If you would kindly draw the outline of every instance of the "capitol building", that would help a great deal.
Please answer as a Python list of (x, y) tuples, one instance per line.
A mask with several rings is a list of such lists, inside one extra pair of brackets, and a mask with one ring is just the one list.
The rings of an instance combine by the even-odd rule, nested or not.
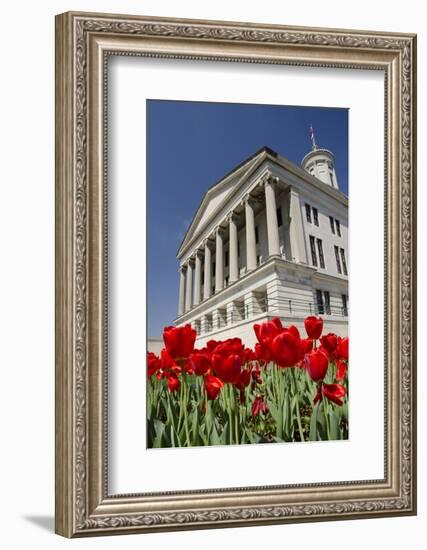
[(234, 168), (207, 191), (196, 212), (177, 253), (180, 275), (178, 316), (174, 323), (178, 326), (190, 323), (198, 333), (196, 345), (202, 348), (209, 339), (222, 340), (231, 337), (240, 337), (248, 345), (255, 344), (254, 325), (279, 315), (284, 325), (294, 324), (302, 331), (304, 318), (309, 315), (321, 315), (324, 320), (324, 333), (333, 332), (343, 336), (348, 335), (348, 197), (340, 191), (335, 171), (334, 156), (329, 150), (318, 148), (312, 135), (312, 149), (303, 159), (300, 167), (266, 146)]

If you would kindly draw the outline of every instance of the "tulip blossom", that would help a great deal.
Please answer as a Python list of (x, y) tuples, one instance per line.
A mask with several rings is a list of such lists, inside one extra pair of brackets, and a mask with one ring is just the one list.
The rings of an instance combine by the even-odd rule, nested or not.
[(338, 384), (326, 384), (320, 383), (318, 387), (317, 393), (314, 399), (314, 404), (315, 404), (324, 397), (336, 404), (336, 405), (340, 406), (344, 405), (342, 399), (347, 393), (345, 387)]
[(181, 385), (180, 381), (176, 375), (172, 374), (171, 373), (168, 377), (168, 383), (167, 381), (169, 391), (171, 392), (175, 392), (179, 390)]
[(268, 346), (275, 336), (284, 329), (283, 328), (282, 323), (278, 317), (261, 324), (254, 324), (254, 331), (257, 337), (259, 343)]
[(323, 380), (327, 372), (328, 366), (328, 357), (326, 352), (322, 348), (318, 348), (305, 355), (303, 363), (313, 381), (316, 382)]
[(188, 358), (194, 349), (194, 345), (197, 334), (195, 330), (188, 324), (182, 327), (166, 327), (163, 333), (163, 337), (166, 349), (171, 357), (182, 366)]
[(246, 368), (241, 371), (239, 376), (236, 382), (235, 381), (235, 385), (238, 389), (242, 390), (249, 385), (251, 378), (251, 373), (250, 369)]
[(323, 319), (320, 317), (310, 316), (305, 319), (304, 323), (307, 334), (310, 339), (316, 340), (320, 338), (323, 328)]
[(153, 352), (149, 352), (148, 354), (147, 365), (148, 378), (149, 378), (153, 375), (154, 375), (159, 371), (161, 364), (160, 360)]
[(325, 349), (328, 353), (329, 357), (333, 358), (338, 344), (338, 339), (337, 335), (332, 333), (328, 333), (328, 334), (321, 337), (320, 340), (321, 344)]
[(224, 383), (228, 383), (235, 384), (239, 378), (241, 371), (242, 361), (240, 356), (236, 354), (231, 354), (224, 357), (218, 354), (214, 353), (212, 357), (213, 359), (213, 368), (215, 373)]
[(253, 417), (257, 417), (260, 413), (264, 414), (264, 415), (268, 413), (268, 408), (267, 404), (262, 396), (258, 395), (257, 395), (254, 400), (252, 407), (252, 415)]
[(298, 329), (294, 326), (291, 326), (287, 329), (283, 329), (273, 340), (271, 344), (272, 360), (280, 367), (288, 367), (293, 366), (300, 360), (301, 348), (301, 341)]
[(189, 358), (189, 363), (193, 371), (197, 376), (201, 376), (205, 375), (212, 366), (211, 360), (210, 356), (206, 353), (199, 352), (197, 353), (192, 353)]
[(337, 368), (336, 375), (335, 377), (337, 381), (342, 381), (345, 377), (347, 373), (347, 366), (345, 362), (343, 361), (337, 360), (336, 363)]
[(349, 339), (347, 336), (346, 338), (340, 339), (338, 343), (336, 352), (336, 356), (338, 360), (348, 361), (349, 357)]
[(207, 394), (209, 400), (215, 400), (219, 395), (224, 384), (220, 379), (212, 375), (209, 374), (204, 377), (204, 387)]

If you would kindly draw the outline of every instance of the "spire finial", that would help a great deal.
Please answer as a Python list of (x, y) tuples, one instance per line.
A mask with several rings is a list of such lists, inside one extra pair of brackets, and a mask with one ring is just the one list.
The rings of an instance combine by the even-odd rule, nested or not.
[(317, 145), (315, 139), (314, 132), (314, 130), (311, 124), (310, 126), (309, 133), (312, 144), (312, 149), (313, 151), (317, 150)]

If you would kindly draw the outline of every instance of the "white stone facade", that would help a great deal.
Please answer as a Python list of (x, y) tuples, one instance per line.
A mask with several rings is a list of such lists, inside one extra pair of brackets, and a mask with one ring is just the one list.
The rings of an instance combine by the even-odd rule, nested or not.
[(295, 324), (302, 330), (304, 317), (311, 314), (324, 317), (325, 330), (347, 336), (348, 316), (348, 199), (338, 188), (332, 152), (315, 149), (303, 159), (304, 170), (268, 148), (263, 148), (209, 189), (197, 211), (177, 254), (180, 265), (179, 306), (177, 326), (191, 323), (198, 333), (197, 346), (203, 346), (209, 339), (224, 339), (239, 335), (248, 346), (255, 342), (252, 325), (279, 315), (286, 324)]

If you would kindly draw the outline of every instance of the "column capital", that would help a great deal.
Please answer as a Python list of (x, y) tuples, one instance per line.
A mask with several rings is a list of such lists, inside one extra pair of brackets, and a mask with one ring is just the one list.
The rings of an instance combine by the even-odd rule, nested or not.
[(240, 217), (238, 214), (233, 211), (229, 213), (228, 213), (226, 217), (227, 222), (236, 222)]
[(181, 264), (178, 268), (178, 272), (180, 273), (182, 273), (186, 272), (187, 268), (187, 264), (185, 263)]
[(194, 259), (197, 259), (199, 256), (199, 258), (203, 255), (204, 251), (200, 249), (197, 249), (194, 253)]
[(278, 184), (279, 180), (278, 176), (273, 176), (272, 172), (268, 170), (262, 177), (259, 184), (262, 188), (269, 184), (271, 185), (276, 184)]
[(220, 236), (221, 238), (224, 237), (224, 230), (221, 226), (217, 226), (214, 231), (215, 236)]
[(208, 237), (203, 240), (203, 245), (206, 249), (206, 247), (211, 249), (213, 243), (212, 242), (210, 238)]
[(242, 202), (243, 206), (246, 206), (247, 204), (253, 208), (258, 201), (249, 193), (243, 197)]

